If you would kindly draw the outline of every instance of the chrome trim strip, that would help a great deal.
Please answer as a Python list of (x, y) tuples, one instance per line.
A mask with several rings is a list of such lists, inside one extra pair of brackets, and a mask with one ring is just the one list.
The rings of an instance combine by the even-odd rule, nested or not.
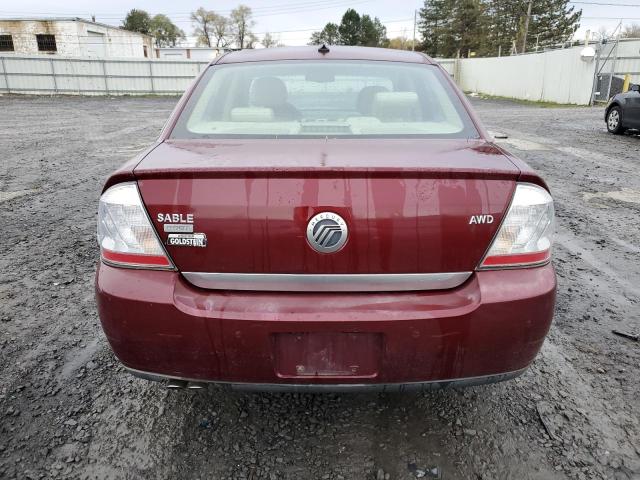
[(508, 372), (480, 376), (441, 380), (398, 383), (378, 383), (330, 384), (326, 383), (316, 384), (274, 383), (242, 383), (213, 380), (191, 379), (141, 371), (122, 365), (132, 375), (147, 380), (161, 382), (175, 380), (205, 384), (217, 384), (237, 391), (254, 392), (276, 392), (333, 393), (372, 392), (416, 392), (450, 388), (468, 387), (496, 383), (513, 379), (523, 374), (529, 367), (525, 367), (519, 370)]
[(305, 292), (369, 292), (434, 290), (454, 288), (462, 284), (471, 276), (472, 272), (461, 272), (412, 274), (269, 274), (182, 272), (183, 276), (192, 284), (198, 287), (209, 289), (228, 290)]

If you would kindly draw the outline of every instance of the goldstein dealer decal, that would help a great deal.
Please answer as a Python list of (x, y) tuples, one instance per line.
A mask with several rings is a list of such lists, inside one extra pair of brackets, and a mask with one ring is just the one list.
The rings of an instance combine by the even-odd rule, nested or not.
[(206, 236), (204, 233), (195, 233), (191, 234), (169, 234), (167, 240), (167, 245), (172, 246), (197, 247), (206, 247), (207, 243)]

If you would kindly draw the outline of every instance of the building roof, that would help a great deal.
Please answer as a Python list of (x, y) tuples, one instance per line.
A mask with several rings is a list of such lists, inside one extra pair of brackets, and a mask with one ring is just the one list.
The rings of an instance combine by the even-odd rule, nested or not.
[(20, 17), (18, 18), (0, 18), (0, 25), (5, 22), (79, 22), (116, 30), (125, 31), (132, 34), (152, 38), (152, 36), (138, 32), (123, 29), (117, 26), (96, 22), (78, 17)]
[(435, 63), (430, 57), (418, 52), (391, 49), (347, 46), (335, 46), (329, 45), (329, 53), (323, 54), (319, 52), (319, 46), (290, 47), (283, 47), (264, 49), (246, 49), (228, 53), (211, 63), (223, 64), (262, 61), (293, 60), (303, 60), (324, 59), (390, 61), (413, 63), (424, 63), (431, 64)]

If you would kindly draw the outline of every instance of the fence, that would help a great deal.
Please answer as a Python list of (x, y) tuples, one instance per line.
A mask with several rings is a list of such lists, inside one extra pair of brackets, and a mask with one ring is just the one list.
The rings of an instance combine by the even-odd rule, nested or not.
[(582, 61), (580, 55), (581, 47), (548, 51), (542, 53), (501, 57), (464, 59), (460, 61), (458, 83), (464, 91), (480, 92), (486, 94), (527, 100), (586, 105), (590, 102), (595, 70), (595, 61)]
[(599, 48), (599, 54), (596, 60), (596, 77), (594, 93), (594, 100), (605, 101), (611, 96), (621, 91), (624, 76), (629, 74), (631, 83), (640, 83), (640, 40), (622, 40), (618, 42), (610, 42), (604, 45)]
[[(590, 103), (593, 90), (602, 87), (603, 81), (598, 82), (597, 75), (612, 72), (616, 75), (633, 74), (632, 81), (640, 83), (640, 40), (621, 42), (614, 52), (611, 46), (602, 48), (596, 60), (583, 61), (580, 56), (583, 46), (515, 56), (461, 59), (437, 59), (463, 90), (518, 99), (586, 105)], [(0, 93), (114, 95), (127, 94), (181, 94), (193, 79), (209, 62), (189, 60), (93, 59), (46, 56), (25, 56), (7, 55), (0, 57)]]
[(47, 56), (21, 56), (9, 55), (0, 57), (0, 93), (51, 94), (111, 95), (134, 94), (182, 94), (192, 80), (210, 62), (204, 61), (178, 60), (90, 59)]

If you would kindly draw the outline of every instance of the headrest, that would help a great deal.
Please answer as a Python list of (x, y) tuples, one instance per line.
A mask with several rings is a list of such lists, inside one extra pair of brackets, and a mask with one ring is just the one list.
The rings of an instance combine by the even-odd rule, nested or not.
[(238, 107), (232, 109), (230, 113), (231, 121), (234, 122), (269, 122), (274, 120), (274, 113), (271, 108), (253, 107)]
[(366, 86), (358, 94), (356, 107), (359, 112), (364, 115), (367, 116), (371, 115), (372, 105), (374, 97), (377, 93), (382, 92), (388, 92), (388, 89), (382, 86)]
[(253, 81), (252, 87), (252, 104), (259, 107), (271, 107), (281, 105), (287, 102), (287, 91), (285, 83), (280, 79), (276, 77), (262, 77)]
[(379, 92), (375, 94), (372, 105), (372, 115), (384, 121), (415, 121), (420, 119), (419, 99), (416, 92)]

